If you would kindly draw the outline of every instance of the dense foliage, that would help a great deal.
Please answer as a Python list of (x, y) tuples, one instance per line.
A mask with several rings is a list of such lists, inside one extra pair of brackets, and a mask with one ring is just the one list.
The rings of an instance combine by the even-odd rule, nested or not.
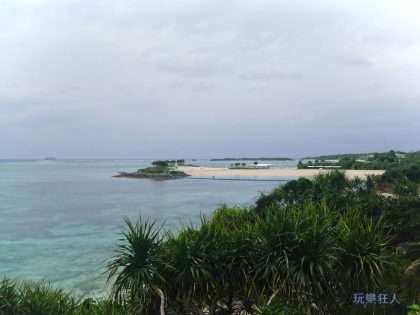
[(163, 168), (171, 166), (179, 165), (183, 165), (185, 164), (185, 160), (184, 159), (181, 159), (177, 160), (156, 160), (151, 163), (154, 167), (159, 168)]
[(125, 303), (118, 303), (113, 299), (105, 299), (97, 301), (91, 298), (82, 299), (77, 297), (71, 292), (67, 292), (62, 289), (53, 287), (49, 284), (28, 282), (20, 282), (3, 279), (0, 283), (0, 314), (5, 315), (96, 315), (133, 314), (131, 306)]
[(298, 168), (305, 168), (317, 166), (321, 167), (324, 166), (337, 166), (343, 169), (362, 169), (396, 171), (388, 176), (391, 177), (395, 174), (402, 172), (412, 181), (419, 183), (420, 181), (420, 152), (405, 153), (393, 151), (391, 151), (384, 153), (358, 154), (351, 154), (330, 156), (326, 156), (314, 158), (304, 164), (301, 160), (298, 165)]
[(305, 178), (301, 178), (287, 182), (285, 185), (277, 187), (269, 194), (260, 196), (256, 203), (256, 211), (263, 216), (265, 211), (273, 206), (303, 206), (309, 201), (319, 204), (323, 201), (338, 211), (344, 210), (350, 207), (362, 210), (365, 214), (377, 219), (383, 216), (386, 224), (388, 225), (394, 238), (393, 242), (396, 243), (403, 241), (420, 241), (420, 198), (416, 192), (389, 197), (377, 193), (377, 187), (382, 184), (383, 179), (380, 177), (369, 177), (365, 180), (356, 179), (350, 180), (346, 178), (343, 172), (335, 171), (326, 174), (322, 174), (311, 180)]
[[(147, 174), (165, 174), (175, 176), (184, 176), (188, 175), (185, 172), (178, 170), (174, 167), (174, 163), (177, 161), (155, 161), (151, 164), (155, 166), (153, 167), (149, 167), (143, 168), (138, 170), (138, 173)], [(184, 165), (184, 160), (178, 160), (178, 165)]]
[[(187, 225), (177, 233), (163, 232), (160, 226), (141, 218), (135, 223), (127, 219), (120, 244), (108, 266), (110, 271), (109, 278), (113, 285), (111, 305), (118, 314), (160, 314), (160, 308), (180, 314), (258, 314), (267, 312), (272, 301), (296, 315), (310, 311), (334, 314), (343, 312), (348, 307), (349, 291), (380, 290), (386, 286), (387, 276), (397, 272), (396, 260), (382, 221), (375, 222), (352, 208), (343, 213), (336, 212), (324, 203), (320, 205), (308, 204), (303, 207), (280, 207), (267, 211), (264, 219), (251, 209), (221, 207), (208, 219), (203, 217), (199, 226)], [(95, 314), (97, 308), (110, 305), (77, 302), (73, 297), (63, 292), (42, 286), (35, 286), (39, 297), (24, 298), (25, 294), (11, 293), (4, 299), (0, 296), (0, 304), (15, 310), (17, 314)], [(11, 287), (10, 282), (4, 281), (3, 287)], [(32, 307), (30, 312), (25, 307)]]

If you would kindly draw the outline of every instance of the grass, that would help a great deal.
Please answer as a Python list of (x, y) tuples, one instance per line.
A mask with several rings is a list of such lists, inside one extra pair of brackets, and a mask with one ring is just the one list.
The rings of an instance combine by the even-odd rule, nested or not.
[(138, 172), (148, 174), (165, 174), (169, 172), (169, 168), (163, 168), (147, 167), (148, 168), (139, 169)]
[(75, 296), (72, 291), (67, 291), (61, 288), (53, 287), (50, 283), (24, 281), (20, 282), (4, 278), (0, 283), (0, 314), (3, 315), (125, 315), (134, 314), (131, 304), (124, 303), (108, 298), (101, 300), (95, 300), (91, 298), (82, 299)]

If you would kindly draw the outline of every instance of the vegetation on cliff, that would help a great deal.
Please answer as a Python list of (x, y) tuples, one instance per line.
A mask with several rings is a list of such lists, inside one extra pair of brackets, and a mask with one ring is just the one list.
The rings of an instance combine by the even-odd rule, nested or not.
[(410, 195), (414, 196), (418, 195), (420, 188), (420, 151), (408, 153), (390, 151), (386, 153), (375, 153), (355, 156), (351, 155), (337, 156), (339, 161), (329, 161), (325, 159), (305, 162), (299, 161), (298, 166), (299, 169), (322, 167), (339, 167), (342, 169), (381, 169), (386, 171), (383, 175), (371, 178), (375, 183), (377, 191), (395, 194), (396, 195)]
[[(405, 153), (391, 150), (391, 151), (384, 153), (354, 154), (350, 154), (326, 156), (315, 157), (305, 163), (301, 160), (298, 164), (298, 168), (312, 168), (318, 166), (320, 167), (325, 166), (337, 166), (343, 169), (358, 169), (381, 170), (391, 170), (405, 168), (416, 167), (420, 167), (420, 151), (418, 152)], [(420, 170), (418, 176), (420, 179)]]

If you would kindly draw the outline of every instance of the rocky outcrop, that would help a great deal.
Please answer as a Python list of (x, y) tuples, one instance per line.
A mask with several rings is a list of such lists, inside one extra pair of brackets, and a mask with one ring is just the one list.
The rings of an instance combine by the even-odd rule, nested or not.
[(405, 242), (407, 243), (402, 243), (398, 244), (397, 249), (397, 254), (404, 258), (412, 260), (416, 260), (416, 259), (420, 258), (420, 242)]
[(406, 261), (410, 262), (408, 267), (405, 271), (403, 283), (406, 291), (408, 292), (410, 298), (413, 302), (417, 300), (420, 296), (420, 242), (405, 242), (407, 243), (402, 243), (397, 246), (397, 254)]
[(190, 175), (187, 174), (183, 174), (179, 172), (177, 174), (165, 173), (152, 173), (132, 172), (133, 173), (125, 172), (119, 172), (118, 176), (117, 174), (112, 177), (125, 178), (132, 178), (143, 179), (162, 180), (175, 179), (185, 177)]
[(406, 270), (405, 273), (406, 277), (413, 280), (416, 280), (420, 281), (420, 259), (415, 260), (417, 261), (412, 262)]

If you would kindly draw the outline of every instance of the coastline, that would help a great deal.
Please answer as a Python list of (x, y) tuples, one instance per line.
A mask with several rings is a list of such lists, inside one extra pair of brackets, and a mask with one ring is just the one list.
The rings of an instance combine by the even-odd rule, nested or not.
[[(320, 174), (324, 174), (329, 172), (332, 170), (324, 169), (236, 169), (222, 168), (200, 167), (177, 166), (177, 170), (182, 171), (191, 176), (196, 177), (234, 177), (238, 176), (253, 177), (305, 177), (310, 178)], [(380, 175), (384, 173), (384, 170), (345, 170), (345, 173), (348, 178), (353, 178), (358, 177), (362, 179), (369, 175)]]

